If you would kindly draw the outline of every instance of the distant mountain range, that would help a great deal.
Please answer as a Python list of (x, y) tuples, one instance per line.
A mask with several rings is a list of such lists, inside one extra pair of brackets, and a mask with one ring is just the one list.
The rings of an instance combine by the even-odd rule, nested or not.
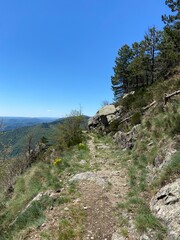
[(43, 118), (39, 118), (21, 117), (0, 117), (0, 122), (2, 126), (1, 129), (3, 131), (7, 131), (12, 130), (23, 127), (31, 126), (43, 123), (49, 123), (54, 121), (58, 118), (49, 118), (45, 117)]
[[(10, 156), (15, 156), (22, 153), (27, 148), (29, 135), (30, 136), (32, 137), (32, 144), (34, 145), (42, 139), (40, 138), (44, 137), (48, 139), (49, 144), (53, 144), (56, 138), (57, 132), (57, 125), (62, 124), (65, 118), (54, 119), (52, 118), (35, 118), (15, 117), (0, 117), (0, 120), (1, 118), (3, 124), (3, 128), (0, 133), (0, 150), (2, 155), (4, 151), (9, 148), (10, 150)], [(86, 120), (85, 125), (89, 117), (85, 116), (84, 116)]]

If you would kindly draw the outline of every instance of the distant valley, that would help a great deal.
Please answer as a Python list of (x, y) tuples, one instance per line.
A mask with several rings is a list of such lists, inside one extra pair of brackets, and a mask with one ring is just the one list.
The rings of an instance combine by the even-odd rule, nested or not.
[(38, 124), (45, 123), (49, 123), (54, 121), (58, 118), (49, 118), (45, 117), (43, 118), (39, 118), (21, 117), (0, 117), (1, 129), (3, 131), (7, 131), (12, 130), (23, 127), (32, 126)]
[[(63, 123), (64, 119), (65, 118), (54, 119), (56, 118), (36, 118), (14, 117), (0, 117), (2, 121), (2, 128), (0, 134), (0, 151), (4, 153), (4, 155), (7, 155), (12, 157), (20, 154), (27, 150), (28, 142), (30, 137), (32, 140), (31, 144), (33, 148), (43, 137), (45, 137), (50, 145), (53, 144), (55, 139), (56, 139), (55, 135), (57, 135), (57, 126), (62, 123)], [(87, 124), (88, 116), (84, 116), (85, 121), (85, 125)]]

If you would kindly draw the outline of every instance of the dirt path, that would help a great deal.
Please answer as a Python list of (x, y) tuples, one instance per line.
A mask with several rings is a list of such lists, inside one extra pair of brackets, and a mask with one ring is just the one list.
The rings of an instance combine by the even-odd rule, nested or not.
[[(118, 228), (117, 203), (122, 201), (128, 190), (125, 170), (121, 168), (118, 162), (118, 158), (119, 158), (117, 150), (110, 141), (106, 141), (102, 138), (98, 139), (95, 134), (89, 134), (88, 139), (89, 139), (87, 144), (90, 152), (90, 169), (88, 172), (84, 172), (68, 177), (66, 186), (59, 195), (71, 196), (72, 201), (46, 210), (45, 215), (47, 220), (38, 228), (29, 229), (28, 235), (26, 232), (26, 237), (21, 239), (31, 240), (29, 239), (37, 240), (41, 240), (45, 239), (56, 240), (66, 239), (66, 237), (61, 237), (61, 232), (59, 223), (64, 219), (67, 219), (71, 225), (73, 221), (77, 222), (79, 218), (79, 214), (83, 212), (85, 213), (85, 218), (83, 224), (84, 225), (83, 232), (84, 232), (83, 237), (81, 230), (75, 229), (79, 232), (78, 237), (68, 237), (68, 240), (72, 239), (77, 240), (121, 240), (126, 238), (118, 237)], [(70, 180), (77, 182), (77, 191), (74, 196), (68, 191)], [(74, 216), (74, 208), (77, 212), (77, 216)], [(63, 231), (71, 231), (69, 229)]]
[(88, 142), (88, 146), (92, 157), (91, 166), (98, 166), (98, 171), (95, 171), (98, 177), (104, 179), (108, 183), (108, 187), (101, 187), (96, 184), (93, 179), (87, 183), (81, 182), (79, 186), (82, 194), (82, 201), (87, 207), (87, 213), (86, 232), (82, 240), (92, 239), (99, 240), (111, 240), (113, 235), (117, 231), (118, 225), (117, 221), (116, 210), (115, 212), (117, 202), (121, 201), (128, 189), (127, 190), (126, 176), (124, 170), (118, 170), (113, 155), (113, 149), (111, 145), (107, 143), (104, 143), (100, 140), (96, 143), (93, 135), (91, 134)]

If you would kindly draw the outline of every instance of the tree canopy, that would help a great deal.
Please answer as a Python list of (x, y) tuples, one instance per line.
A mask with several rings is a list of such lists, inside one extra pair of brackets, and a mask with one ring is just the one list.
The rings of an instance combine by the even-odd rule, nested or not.
[(163, 15), (162, 20), (165, 24), (164, 28), (161, 32), (154, 26), (148, 29), (144, 36), (144, 39), (140, 42), (135, 42), (130, 46), (126, 44), (121, 47), (118, 51), (118, 54), (115, 60), (115, 66), (113, 67), (114, 73), (112, 77), (111, 76), (112, 89), (114, 93), (115, 100), (117, 100), (130, 91), (135, 90), (140, 88), (144, 88), (152, 84), (159, 79), (165, 79), (171, 69), (179, 65), (180, 59), (180, 1), (166, 0), (165, 4), (171, 9), (172, 13), (171, 15)]

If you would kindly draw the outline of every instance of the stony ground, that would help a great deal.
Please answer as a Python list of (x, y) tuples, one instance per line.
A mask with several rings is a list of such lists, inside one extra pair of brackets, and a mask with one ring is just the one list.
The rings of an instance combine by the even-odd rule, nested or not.
[[(90, 151), (91, 158), (90, 163), (90, 171), (86, 171), (69, 177), (67, 180), (67, 188), (69, 183), (76, 182), (78, 191), (73, 195), (73, 200), (65, 204), (46, 210), (46, 221), (37, 229), (31, 229), (24, 239), (32, 239), (36, 240), (41, 239), (61, 239), (57, 233), (59, 221), (63, 218), (67, 218), (70, 222), (74, 220), (72, 214), (72, 208), (79, 209), (80, 213), (84, 213), (83, 232), (74, 238), (68, 238), (77, 240), (79, 239), (86, 240), (90, 239), (101, 240), (118, 240), (125, 239), (117, 234), (119, 226), (117, 211), (117, 203), (122, 202), (128, 190), (128, 188), (125, 169), (121, 167), (118, 161), (119, 157), (116, 149), (111, 142), (105, 142), (102, 138), (98, 139), (91, 133), (88, 138), (88, 147)], [(67, 190), (64, 188), (60, 194), (69, 194)], [(54, 232), (54, 234), (50, 234)]]

